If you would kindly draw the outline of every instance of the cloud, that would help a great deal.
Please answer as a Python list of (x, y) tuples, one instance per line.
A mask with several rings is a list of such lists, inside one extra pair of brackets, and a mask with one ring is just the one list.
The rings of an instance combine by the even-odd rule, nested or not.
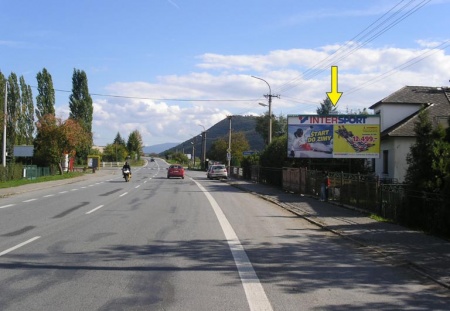
[[(338, 55), (331, 55), (342, 46), (334, 45), (311, 49), (276, 50), (266, 54), (254, 55), (236, 55), (204, 54), (199, 57), (198, 68), (202, 70), (184, 75), (170, 75), (158, 77), (156, 82), (152, 83), (140, 81), (132, 82), (117, 82), (106, 86), (107, 93), (127, 97), (96, 97), (94, 101), (94, 120), (95, 142), (100, 145), (111, 143), (118, 131), (125, 139), (133, 131), (137, 129), (143, 137), (145, 146), (167, 142), (181, 142), (191, 138), (203, 131), (201, 125), (207, 129), (232, 114), (248, 115), (264, 113), (267, 108), (258, 106), (258, 102), (267, 102), (263, 95), (268, 93), (269, 89), (265, 83), (251, 77), (253, 75), (264, 78), (271, 86), (272, 94), (280, 94), (280, 98), (273, 98), (272, 106), (274, 115), (287, 114), (314, 113), (330, 89), (330, 65), (334, 58), (339, 69), (339, 91), (344, 93), (338, 105), (342, 112), (349, 110), (355, 111), (364, 109), (406, 85), (442, 86), (446, 84), (450, 67), (450, 56), (443, 50), (432, 50), (428, 48), (406, 49), (391, 47), (372, 48), (366, 47), (350, 52), (340, 59)], [(318, 62), (329, 57), (330, 63)], [(409, 62), (409, 66), (401, 67)]]

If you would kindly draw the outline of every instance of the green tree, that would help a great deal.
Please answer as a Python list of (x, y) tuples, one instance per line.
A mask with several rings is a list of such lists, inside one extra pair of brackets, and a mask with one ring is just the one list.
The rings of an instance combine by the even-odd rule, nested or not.
[(433, 185), (434, 173), (432, 169), (433, 161), (433, 130), (431, 121), (429, 119), (429, 115), (426, 109), (422, 109), (418, 116), (418, 120), (415, 124), (414, 131), (416, 135), (416, 142), (410, 147), (410, 151), (406, 158), (408, 166), (405, 178), (406, 183), (413, 185), (416, 189), (428, 191), (433, 190)]
[(142, 153), (143, 145), (142, 137), (138, 130), (136, 130), (129, 134), (127, 144), (127, 148), (130, 153), (133, 157), (136, 156), (138, 160), (139, 160)]
[(125, 141), (121, 136), (119, 132), (118, 132), (113, 142), (115, 144), (119, 144), (125, 146), (126, 146), (126, 142)]
[(112, 144), (107, 144), (104, 149), (103, 151), (102, 160), (106, 162), (123, 162), (128, 156), (128, 150), (127, 150), (125, 145), (114, 143)]
[[(239, 165), (243, 158), (243, 152), (249, 149), (249, 144), (243, 132), (238, 132), (236, 133), (232, 133), (231, 138), (231, 160), (232, 165)], [(228, 137), (222, 137), (213, 142), (211, 148), (207, 153), (207, 157), (212, 160), (219, 161), (223, 163), (227, 162), (228, 141)]]
[(35, 111), (37, 119), (38, 119), (47, 114), (55, 115), (55, 93), (53, 85), (52, 78), (51, 74), (43, 67), (43, 70), (37, 74), (37, 84), (38, 94), (36, 98), (36, 111)]
[[(70, 118), (76, 120), (84, 128), (87, 133), (91, 133), (91, 138), (92, 136), (93, 105), (92, 99), (89, 93), (88, 85), (88, 81), (85, 71), (74, 69), (72, 79), (72, 93), (69, 98)], [(86, 142), (86, 145), (80, 145), (77, 151), (78, 157), (85, 160), (93, 144), (92, 137), (91, 140)]]
[(22, 144), (31, 145), (33, 142), (34, 128), (34, 107), (32, 94), (31, 87), (25, 83), (25, 79), (22, 75), (19, 80), (20, 81), (21, 99), (20, 108), (20, 112), (18, 116), (17, 127), (17, 144), (22, 145)]
[(279, 168), (284, 166), (287, 154), (287, 136), (286, 135), (278, 137), (273, 139), (271, 144), (265, 148), (265, 149), (260, 155), (260, 165), (264, 167), (274, 167)]
[[(256, 117), (256, 122), (255, 131), (260, 134), (267, 146), (268, 143), (269, 131), (269, 120), (270, 120), (268, 111), (265, 114), (260, 116)], [(281, 136), (285, 134), (287, 129), (287, 119), (281, 115), (277, 117), (274, 115), (272, 115), (272, 138), (274, 137)]]
[(34, 142), (34, 155), (37, 161), (52, 167), (57, 166), (61, 175), (63, 173), (62, 166), (63, 157), (66, 153), (70, 156), (74, 156), (78, 147), (86, 144), (86, 141), (91, 139), (90, 133), (87, 133), (83, 127), (76, 120), (70, 119), (63, 121), (51, 114), (47, 114), (41, 117), (37, 123), (38, 134)]
[(17, 123), (20, 113), (20, 88), (18, 82), (16, 73), (11, 73), (8, 79), (7, 118), (7, 137), (8, 137), (6, 146), (7, 152), (11, 159), (13, 159), (13, 148), (16, 143), (17, 135)]
[(328, 97), (327, 97), (320, 103), (320, 107), (316, 109), (317, 114), (320, 115), (326, 115), (333, 114), (337, 112), (337, 108), (336, 108)]

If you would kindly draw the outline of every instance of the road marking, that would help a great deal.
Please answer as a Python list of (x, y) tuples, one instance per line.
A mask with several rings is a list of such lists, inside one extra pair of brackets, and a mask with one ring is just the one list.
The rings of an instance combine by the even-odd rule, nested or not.
[(9, 205), (0, 206), (0, 210), (1, 209), (9, 207), (16, 205), (14, 204), (7, 204)]
[(4, 251), (0, 253), (0, 257), (6, 254), (23, 246), (36, 240), (40, 238), (40, 236), (37, 236), (24, 242), (19, 244)]
[(35, 199), (31, 199), (23, 201), (21, 202), (26, 203), (31, 202), (36, 200), (38, 199), (33, 198)]
[(61, 191), (63, 192), (58, 192), (61, 194), (67, 193), (69, 191)]
[(79, 189), (71, 189), (71, 191), (77, 191)]
[(195, 182), (200, 189), (205, 195), (214, 211), (224, 233), (231, 251), (246, 295), (250, 310), (273, 310), (271, 305), (259, 280), (247, 255), (234, 230), (221, 209), (217, 202), (209, 192), (199, 183), (190, 177), (191, 180)]
[(103, 207), (105, 205), (101, 205), (95, 208), (90, 211), (86, 212), (86, 214), (88, 214), (92, 213), (97, 210)]
[(45, 198), (54, 196), (54, 194), (51, 194), (43, 196)]
[(120, 197), (124, 196), (129, 193), (127, 192), (124, 193), (119, 196)]
[(135, 187), (135, 189), (139, 188), (141, 185), (139, 185)]

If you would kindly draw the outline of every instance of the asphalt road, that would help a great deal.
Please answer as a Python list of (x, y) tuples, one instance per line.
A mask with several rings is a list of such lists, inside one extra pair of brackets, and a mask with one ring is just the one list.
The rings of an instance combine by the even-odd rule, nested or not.
[(346, 240), (327, 232), (275, 205), (220, 181), (207, 179), (204, 172), (188, 172), (185, 179), (166, 179), (165, 161), (158, 159), (142, 168), (134, 169), (131, 182), (125, 183), (120, 175), (107, 175), (0, 199), (0, 310), (294, 310), (447, 310), (450, 303), (449, 293), (401, 266), (394, 266), (375, 260)]

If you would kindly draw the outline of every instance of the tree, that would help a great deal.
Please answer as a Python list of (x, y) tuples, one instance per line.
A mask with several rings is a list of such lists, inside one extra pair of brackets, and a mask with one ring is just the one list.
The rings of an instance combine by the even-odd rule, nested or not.
[(433, 185), (434, 173), (432, 169), (433, 157), (433, 132), (432, 125), (427, 110), (422, 109), (418, 116), (418, 120), (415, 124), (414, 131), (416, 135), (416, 142), (410, 147), (410, 151), (406, 158), (408, 166), (405, 178), (406, 183), (413, 185), (413, 187), (419, 190), (429, 191), (434, 189)]
[(286, 159), (287, 153), (287, 137), (285, 134), (284, 136), (276, 137), (269, 146), (267, 146), (265, 150), (261, 153), (260, 158), (260, 162), (261, 166), (266, 167), (283, 167)]
[[(249, 144), (243, 132), (238, 132), (236, 133), (232, 133), (231, 138), (231, 157), (233, 165), (239, 165), (243, 158), (243, 151), (249, 150)], [(207, 154), (208, 158), (217, 161), (223, 162), (223, 163), (227, 162), (228, 138), (223, 137), (214, 141), (210, 149)]]
[(85, 145), (87, 141), (91, 139), (90, 133), (87, 133), (83, 127), (76, 120), (70, 119), (63, 121), (51, 114), (47, 114), (42, 116), (37, 123), (38, 134), (34, 142), (34, 154), (37, 161), (44, 163), (50, 166), (57, 166), (61, 175), (63, 172), (61, 163), (64, 155), (75, 156), (77, 148), (80, 146)]
[[(93, 104), (92, 98), (89, 93), (87, 76), (85, 72), (80, 70), (74, 69), (72, 80), (72, 93), (69, 98), (69, 103), (70, 113), (69, 118), (75, 120), (84, 128), (85, 132), (90, 133), (92, 137)], [(85, 159), (87, 155), (93, 144), (92, 138), (91, 140), (86, 142), (87, 145), (79, 146), (77, 152), (80, 158)]]
[(119, 162), (123, 162), (128, 156), (128, 150), (127, 150), (125, 145), (114, 143), (112, 144), (107, 144), (104, 149), (102, 157), (103, 161), (110, 162), (114, 162), (112, 161)]
[(55, 115), (55, 92), (53, 86), (52, 77), (48, 71), (44, 68), (42, 71), (37, 74), (38, 94), (36, 98), (36, 109), (35, 113), (38, 120), (44, 115), (49, 114)]
[(126, 142), (125, 141), (121, 136), (119, 132), (118, 132), (113, 142), (113, 144), (119, 144), (125, 146), (126, 146)]
[(129, 135), (127, 143), (127, 148), (130, 153), (132, 156), (136, 156), (139, 161), (140, 157), (140, 156), (142, 152), (143, 144), (142, 138), (140, 133), (138, 132), (140, 131), (135, 130)]
[[(267, 146), (268, 142), (269, 131), (268, 133), (269, 125), (269, 115), (267, 111), (265, 114), (256, 118), (256, 122), (255, 131), (260, 134)], [(287, 125), (287, 120), (284, 116), (280, 115), (281, 116), (276, 117), (272, 114), (272, 136), (275, 137), (283, 135), (286, 133)]]
[(8, 137), (6, 146), (7, 150), (7, 154), (13, 159), (13, 148), (16, 142), (17, 135), (17, 123), (20, 113), (20, 90), (16, 73), (11, 73), (8, 79), (8, 91), (7, 114), (7, 137)]
[(337, 112), (337, 108), (336, 108), (328, 97), (327, 97), (320, 103), (320, 107), (316, 109), (317, 114), (320, 115), (327, 115), (332, 114)]
[(22, 75), (19, 80), (20, 80), (21, 99), (20, 106), (20, 113), (18, 114), (17, 129), (17, 137), (16, 141), (18, 145), (26, 144), (27, 145), (32, 145), (35, 126), (34, 128), (34, 107), (32, 94), (31, 87), (25, 83), (25, 79)]

